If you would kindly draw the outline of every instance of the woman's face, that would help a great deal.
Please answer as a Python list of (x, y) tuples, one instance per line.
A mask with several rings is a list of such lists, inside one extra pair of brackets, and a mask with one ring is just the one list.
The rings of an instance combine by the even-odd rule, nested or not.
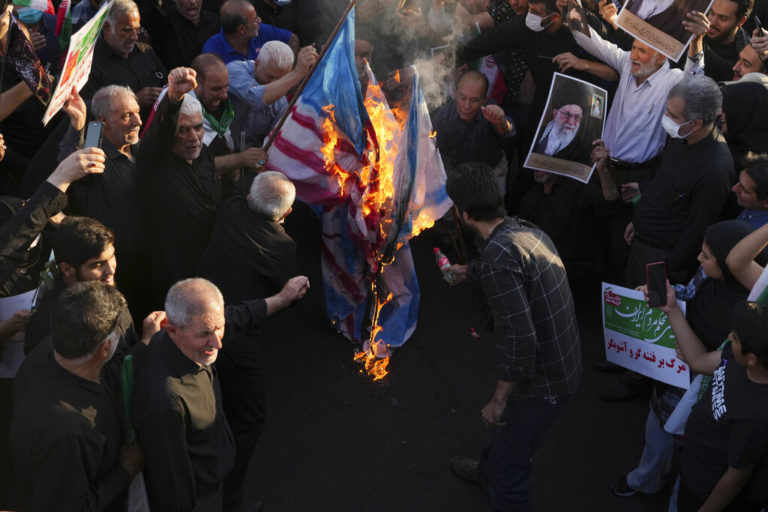
[(702, 243), (701, 251), (697, 258), (705, 274), (711, 279), (724, 280), (724, 277), (721, 269), (715, 257), (710, 250), (706, 243)]

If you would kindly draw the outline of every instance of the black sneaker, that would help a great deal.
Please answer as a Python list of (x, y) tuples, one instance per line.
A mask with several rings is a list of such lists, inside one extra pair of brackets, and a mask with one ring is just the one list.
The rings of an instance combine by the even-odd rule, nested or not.
[(624, 475), (611, 485), (611, 489), (614, 494), (621, 497), (629, 497), (633, 496), (638, 493), (638, 491), (630, 487), (627, 481), (626, 475)]
[(486, 483), (479, 473), (479, 461), (477, 460), (459, 456), (455, 456), (450, 458), (450, 467), (458, 476), (468, 481), (476, 483), (480, 485), (485, 485)]

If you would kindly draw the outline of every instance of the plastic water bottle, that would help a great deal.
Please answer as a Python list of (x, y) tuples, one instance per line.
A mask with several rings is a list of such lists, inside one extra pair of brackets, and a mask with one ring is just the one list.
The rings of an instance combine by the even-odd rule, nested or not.
[(445, 280), (450, 284), (454, 283), (455, 278), (454, 274), (450, 272), (451, 264), (449, 260), (441, 251), (438, 247), (434, 247), (433, 251), (437, 265), (443, 274)]

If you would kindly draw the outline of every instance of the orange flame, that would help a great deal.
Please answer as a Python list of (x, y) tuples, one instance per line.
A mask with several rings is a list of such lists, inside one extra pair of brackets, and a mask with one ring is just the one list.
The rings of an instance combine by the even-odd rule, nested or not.
[(394, 74), (393, 78), (396, 83), (399, 84), (401, 83), (399, 69), (397, 69)]
[(431, 131), (431, 133), (429, 135), (430, 138), (435, 138), (437, 134), (437, 132), (435, 131)]

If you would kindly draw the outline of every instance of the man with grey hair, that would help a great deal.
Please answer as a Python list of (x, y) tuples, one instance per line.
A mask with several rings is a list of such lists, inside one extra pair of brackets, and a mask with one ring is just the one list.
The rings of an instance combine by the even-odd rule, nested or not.
[[(698, 265), (696, 257), (701, 247), (704, 230), (719, 219), (736, 177), (732, 157), (724, 138), (715, 125), (715, 120), (721, 109), (722, 95), (718, 86), (711, 78), (701, 75), (686, 77), (671, 88), (661, 123), (670, 138), (662, 153), (659, 171), (651, 181), (639, 183), (640, 199), (635, 207), (633, 219), (625, 229), (625, 241), (631, 246), (626, 271), (626, 286), (635, 287), (646, 283), (646, 267), (649, 262), (665, 261), (669, 280), (673, 283), (687, 283)], [(625, 400), (642, 394), (648, 385), (629, 372), (605, 388), (599, 396), (609, 401)]]
[(132, 479), (143, 467), (143, 452), (137, 443), (127, 444), (118, 397), (119, 383), (110, 381), (102, 369), (115, 353), (119, 338), (118, 327), (120, 314), (126, 303), (119, 291), (105, 283), (92, 281), (74, 284), (63, 292), (53, 308), (51, 343), (40, 343), (21, 366), (14, 387), (15, 410), (11, 433), (13, 455), (23, 510), (95, 509), (109, 511), (122, 510), (122, 495)]
[[(199, 275), (208, 278), (220, 287), (228, 304), (274, 296), (283, 298), (282, 307), (302, 296), (309, 286), (308, 278), (297, 275), (296, 245), (281, 224), (290, 213), (295, 195), (295, 186), (281, 173), (269, 171), (258, 174), (254, 179), (247, 197), (238, 191), (222, 203), (210, 242), (200, 261)], [(225, 341), (226, 347), (217, 363), (220, 373), (225, 412), (235, 435), (237, 454), (233, 471), (225, 482), (225, 503), (232, 508), (242, 499), (243, 479), (265, 420), (264, 392), (259, 345), (260, 331), (253, 331), (234, 336), (229, 334)], [(271, 298), (267, 298), (262, 318), (278, 309)]]
[(150, 45), (138, 41), (138, 33), (141, 26), (141, 21), (138, 6), (131, 0), (115, 0), (106, 20), (100, 37), (95, 47), (92, 67), (89, 78), (82, 92), (84, 98), (89, 99), (101, 88), (107, 85), (116, 84), (128, 86), (136, 93), (137, 100), (142, 110), (144, 120), (161, 92), (167, 75), (167, 69)]
[[(145, 472), (150, 508), (154, 510), (185, 510), (222, 511), (222, 495), (225, 503), (232, 502), (226, 484), (221, 488), (226, 476), (237, 469), (238, 460), (245, 459), (245, 469), (253, 451), (241, 453), (239, 425), (232, 422), (237, 408), (233, 408), (228, 396), (223, 403), (220, 388), (225, 382), (219, 356), (226, 354), (243, 334), (253, 331), (264, 317), (286, 306), (303, 295), (308, 287), (305, 276), (295, 277), (277, 294), (265, 299), (250, 300), (225, 307), (222, 294), (214, 284), (202, 278), (192, 278), (173, 284), (164, 302), (169, 324), (153, 338), (137, 380), (133, 416), (139, 439), (146, 452), (146, 467)], [(235, 435), (234, 440), (228, 422), (232, 424)], [(219, 353), (225, 344), (228, 350)]]
[(153, 338), (136, 381), (132, 418), (140, 441), (145, 450), (146, 463), (145, 474), (150, 509), (170, 511), (194, 510), (207, 511), (221, 511), (221, 484), (231, 468), (235, 453), (233, 438), (222, 408), (218, 376), (213, 365), (222, 346), (225, 324), (224, 302), (219, 290), (210, 282), (198, 277), (175, 283), (168, 292), (165, 303), (168, 322), (164, 329)]
[(265, 137), (287, 107), (285, 95), (303, 79), (318, 59), (317, 51), (310, 45), (299, 50), (296, 66), (294, 67), (294, 53), (288, 45), (279, 41), (269, 41), (262, 47), (256, 60), (229, 62), (228, 66), (230, 90), (235, 116), (232, 126), (233, 133), (245, 132), (245, 147), (254, 146), (262, 147)]
[(153, 305), (159, 304), (170, 285), (179, 280), (195, 275), (199, 257), (207, 245), (216, 216), (216, 210), (222, 198), (222, 183), (217, 174), (213, 157), (203, 142), (204, 129), (201, 106), (198, 100), (188, 95), (197, 85), (195, 70), (188, 68), (176, 68), (170, 72), (168, 90), (158, 106), (154, 119), (143, 139), (137, 157), (141, 198), (144, 209), (145, 233), (153, 253), (151, 259), (154, 290)]
[[(100, 89), (94, 94), (91, 104), (91, 114), (99, 121), (103, 122), (103, 136), (101, 145), (106, 157), (104, 173), (90, 176), (74, 185), (70, 193), (72, 213), (97, 219), (114, 231), (116, 239), (115, 252), (120, 262), (116, 276), (120, 289), (124, 293), (133, 312), (139, 319), (151, 309), (144, 298), (148, 284), (146, 269), (148, 262), (145, 256), (144, 237), (140, 224), (141, 211), (137, 175), (134, 158), (138, 150), (139, 130), (142, 124), (138, 98), (128, 86), (110, 85)], [(70, 119), (70, 128), (60, 144), (59, 161), (63, 160), (82, 145), (87, 116), (85, 103), (74, 90), (64, 108)]]

